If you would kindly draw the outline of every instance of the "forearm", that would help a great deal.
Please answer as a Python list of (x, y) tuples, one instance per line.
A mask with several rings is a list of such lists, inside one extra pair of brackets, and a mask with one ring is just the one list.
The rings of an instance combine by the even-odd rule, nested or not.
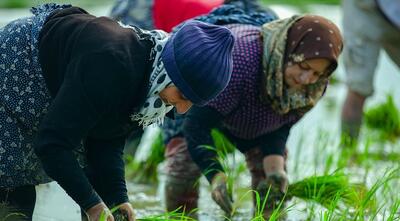
[(188, 144), (188, 149), (192, 158), (197, 165), (208, 180), (210, 182), (217, 172), (224, 171), (221, 165), (217, 159), (217, 155), (215, 151), (206, 147), (213, 147), (214, 143), (211, 134), (211, 128), (215, 127), (221, 120), (221, 116), (214, 110), (210, 108), (196, 108), (188, 113), (183, 124), (183, 132)]
[(88, 161), (87, 174), (94, 188), (109, 208), (129, 201), (127, 193), (125, 178), (125, 173), (123, 157), (124, 138), (109, 141), (103, 140), (95, 140), (91, 139), (86, 142), (87, 150), (87, 159)]
[(263, 136), (261, 139), (261, 150), (264, 156), (276, 155), (285, 156), (286, 154), (286, 144), (289, 133), (291, 126), (287, 125), (284, 125), (284, 126), (275, 131)]
[(54, 147), (44, 147), (40, 149), (42, 150), (36, 152), (40, 159), (43, 167), (47, 174), (58, 183), (77, 204), (86, 211), (91, 207), (101, 202), (102, 201), (90, 184), (89, 181), (80, 167), (72, 151), (66, 150), (62, 148), (58, 148), (53, 146)]
[(213, 148), (213, 143), (210, 135), (203, 134), (203, 137), (199, 131), (200, 128), (193, 127), (193, 130), (199, 133), (195, 135), (195, 137), (186, 134), (185, 138), (186, 138), (188, 145), (188, 149), (192, 159), (197, 165), (210, 183), (215, 175), (219, 172), (224, 171), (221, 165), (218, 161), (216, 152), (208, 148)]
[[(108, 206), (111, 208), (122, 203), (129, 202), (127, 192), (126, 183), (124, 177), (124, 169), (116, 169), (112, 170), (110, 169), (99, 172), (96, 172), (91, 169), (87, 168), (88, 170), (87, 175), (89, 178), (90, 182), (106, 204)], [(108, 177), (111, 173), (113, 178)]]

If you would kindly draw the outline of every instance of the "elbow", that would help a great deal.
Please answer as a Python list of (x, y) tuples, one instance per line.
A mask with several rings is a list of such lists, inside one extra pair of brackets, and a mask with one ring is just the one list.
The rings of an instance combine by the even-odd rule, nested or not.
[(60, 148), (57, 148), (58, 146), (48, 140), (44, 139), (40, 139), (38, 136), (39, 139), (36, 140), (33, 145), (34, 151), (34, 152), (40, 160), (48, 159), (49, 158), (55, 155), (61, 154), (59, 153), (61, 152)]

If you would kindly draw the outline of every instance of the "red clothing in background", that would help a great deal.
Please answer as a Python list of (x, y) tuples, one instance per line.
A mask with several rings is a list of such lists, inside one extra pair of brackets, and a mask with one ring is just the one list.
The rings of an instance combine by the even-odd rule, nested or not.
[(171, 33), (172, 28), (182, 22), (188, 19), (201, 15), (209, 13), (213, 8), (222, 5), (224, 1), (222, 0), (154, 0), (153, 11), (153, 17), (154, 25), (156, 29), (160, 29)]

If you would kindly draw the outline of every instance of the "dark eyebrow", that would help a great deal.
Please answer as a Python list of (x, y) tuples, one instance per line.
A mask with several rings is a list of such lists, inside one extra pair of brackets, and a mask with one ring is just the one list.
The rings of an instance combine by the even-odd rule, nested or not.
[(314, 70), (314, 71), (319, 73), (320, 74), (324, 74), (326, 72), (328, 68), (325, 69), (321, 71), (315, 69), (310, 65), (309, 64), (306, 60), (302, 61), (307, 65), (308, 68)]

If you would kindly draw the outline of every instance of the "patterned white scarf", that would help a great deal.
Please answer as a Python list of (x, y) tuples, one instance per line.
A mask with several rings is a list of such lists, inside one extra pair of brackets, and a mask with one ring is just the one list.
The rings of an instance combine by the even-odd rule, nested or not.
[[(147, 38), (152, 41), (154, 45), (150, 54), (150, 59), (154, 59), (152, 66), (152, 71), (150, 75), (149, 85), (149, 89), (147, 95), (146, 100), (138, 113), (131, 115), (131, 121), (138, 121), (143, 128), (155, 123), (159, 125), (163, 123), (165, 115), (174, 108), (172, 105), (166, 105), (160, 97), (158, 93), (167, 87), (173, 85), (173, 84), (166, 71), (163, 63), (161, 59), (161, 54), (168, 40), (168, 35), (166, 32), (159, 30), (146, 31), (132, 26), (127, 26), (120, 23), (121, 26), (128, 28), (132, 28), (136, 32), (143, 34)], [(139, 40), (144, 38), (139, 35)]]

